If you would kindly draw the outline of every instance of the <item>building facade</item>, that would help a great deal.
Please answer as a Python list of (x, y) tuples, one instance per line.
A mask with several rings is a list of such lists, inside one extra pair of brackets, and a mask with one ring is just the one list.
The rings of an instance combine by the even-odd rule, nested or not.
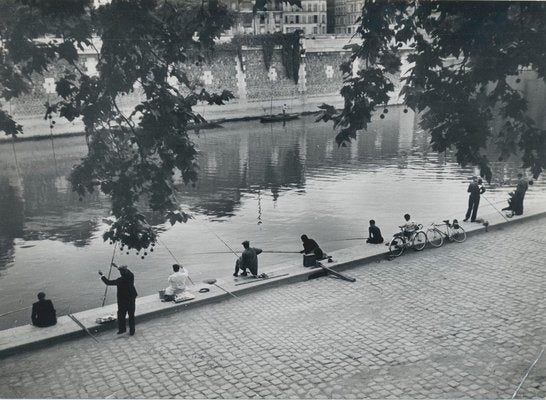
[(327, 0), (301, 0), (301, 7), (287, 3), (283, 3), (283, 33), (289, 33), (300, 29), (306, 35), (323, 35), (327, 33)]
[(334, 30), (336, 34), (344, 34), (351, 35), (355, 33), (358, 25), (357, 21), (361, 14), (362, 8), (364, 4), (364, 0), (335, 0), (334, 15), (334, 22), (335, 26)]
[(281, 0), (269, 0), (264, 9), (256, 12), (253, 11), (254, 1), (250, 0), (222, 0), (225, 5), (234, 13), (236, 21), (234, 25), (227, 34), (233, 35), (238, 34), (264, 34), (278, 32), (289, 33), (298, 30), (303, 31), (305, 35), (322, 35), (327, 33), (327, 0), (301, 0), (301, 7), (290, 4)]

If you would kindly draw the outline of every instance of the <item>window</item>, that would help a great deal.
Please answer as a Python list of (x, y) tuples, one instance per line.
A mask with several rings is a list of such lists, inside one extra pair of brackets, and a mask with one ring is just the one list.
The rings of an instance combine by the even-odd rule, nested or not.
[(322, 16), (322, 23), (326, 23), (326, 16), (324, 13)]
[(285, 16), (285, 23), (288, 23), (288, 16)]
[(318, 15), (314, 15), (313, 17), (313, 21), (314, 23), (318, 23)]
[(296, 15), (295, 20), (298, 25), (300, 22), (300, 20), (299, 15)]
[(318, 8), (316, 2), (313, 6), (313, 11), (316, 12), (318, 11)]
[(318, 28), (315, 26), (313, 29), (313, 33), (316, 34), (318, 33)]

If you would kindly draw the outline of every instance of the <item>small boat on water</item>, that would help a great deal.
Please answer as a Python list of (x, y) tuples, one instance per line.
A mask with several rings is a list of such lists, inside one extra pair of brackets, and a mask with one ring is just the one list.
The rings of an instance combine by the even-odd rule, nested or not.
[(262, 123), (277, 122), (282, 122), (290, 120), (298, 119), (299, 115), (295, 113), (289, 114), (285, 114), (279, 113), (281, 114), (273, 114), (264, 116), (260, 118), (260, 122)]
[(225, 122), (225, 118), (223, 119), (213, 120), (202, 123), (197, 124), (191, 123), (187, 125), (187, 129), (199, 130), (204, 129), (211, 129), (220, 128), (222, 127), (221, 123)]

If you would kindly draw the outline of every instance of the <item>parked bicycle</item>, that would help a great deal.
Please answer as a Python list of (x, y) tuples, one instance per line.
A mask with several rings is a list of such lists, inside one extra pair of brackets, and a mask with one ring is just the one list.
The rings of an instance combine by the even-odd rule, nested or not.
[[(456, 219), (454, 219), (452, 225), (449, 220), (444, 220), (442, 224), (438, 224), (432, 223), (430, 227), (427, 229), (426, 234), (428, 241), (432, 246), (437, 247), (442, 246), (444, 242), (444, 238), (453, 241), (460, 243), (464, 242), (466, 239), (466, 234), (465, 230), (461, 227)], [(446, 227), (446, 233), (440, 229), (438, 229), (442, 227)]]
[(419, 224), (417, 225), (418, 229), (415, 231), (410, 233), (410, 237), (406, 236), (406, 232), (404, 232), (404, 227), (400, 226), (401, 232), (395, 234), (391, 240), (388, 244), (391, 256), (396, 257), (402, 255), (406, 248), (412, 248), (416, 251), (420, 251), (424, 249), (427, 242), (427, 238), (426, 234), (422, 229), (423, 225)]

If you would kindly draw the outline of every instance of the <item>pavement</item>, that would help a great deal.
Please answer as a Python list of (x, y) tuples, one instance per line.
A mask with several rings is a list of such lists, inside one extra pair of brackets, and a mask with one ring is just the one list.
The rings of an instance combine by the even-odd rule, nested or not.
[[(99, 343), (87, 338), (69, 341), (52, 347), (11, 356), (0, 363), (0, 398), (252, 398), (510, 398), (546, 343), (546, 317), (544, 297), (546, 254), (543, 250), (546, 239), (545, 219), (541, 218), (470, 237), (463, 244), (451, 243), (439, 249), (428, 249), (419, 253), (409, 252), (392, 261), (378, 261), (345, 271), (358, 280), (354, 283), (327, 277), (285, 285), (174, 314), (138, 324), (135, 337), (107, 332), (96, 335)], [(517, 398), (544, 398), (546, 394), (546, 355), (541, 356), (518, 391)]]

